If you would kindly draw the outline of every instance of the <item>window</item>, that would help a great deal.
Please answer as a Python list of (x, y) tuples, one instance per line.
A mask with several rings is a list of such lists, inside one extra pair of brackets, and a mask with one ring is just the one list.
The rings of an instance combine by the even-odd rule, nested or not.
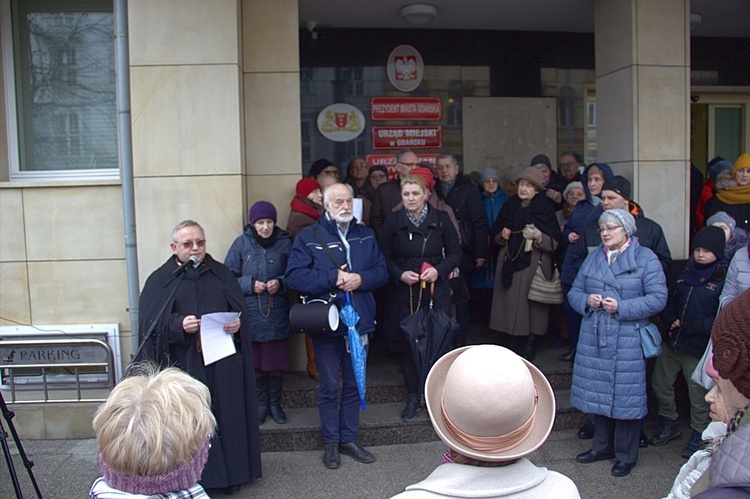
[(364, 91), (363, 72), (363, 67), (356, 67), (354, 68), (343, 68), (342, 73), (342, 79), (347, 82), (347, 92), (351, 95), (363, 95)]
[[(301, 97), (302, 172), (307, 172), (314, 159), (325, 158), (342, 167), (355, 157), (371, 154), (395, 154), (398, 148), (390, 150), (372, 148), (372, 126), (442, 125), (442, 148), (418, 149), (420, 154), (435, 154), (447, 149), (459, 157), (463, 155), (462, 112), (462, 96), (490, 96), (490, 68), (486, 66), (425, 66), (424, 80), (417, 91), (410, 95), (417, 97), (440, 97), (442, 104), (442, 119), (431, 121), (404, 120), (370, 121), (370, 98), (374, 96), (407, 96), (395, 90), (388, 80), (385, 66), (327, 67), (300, 67)], [(351, 104), (365, 114), (364, 130), (360, 136), (345, 143), (335, 142), (324, 137), (317, 128), (317, 115), (325, 106), (337, 102)]]
[(59, 178), (114, 177), (118, 176), (117, 125), (114, 44), (114, 27), (111, 1), (91, 0), (72, 0), (61, 2), (50, 0), (3, 0), (3, 32), (12, 34), (3, 38), (6, 85), (11, 88), (7, 118), (10, 135), (9, 148), (12, 180), (49, 179)]

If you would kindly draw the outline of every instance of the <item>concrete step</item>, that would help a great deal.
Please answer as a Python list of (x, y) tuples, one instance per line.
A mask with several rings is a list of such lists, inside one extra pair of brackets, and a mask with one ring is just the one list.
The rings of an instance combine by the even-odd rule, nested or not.
[[(404, 421), (399, 418), (407, 397), (399, 362), (391, 357), (384, 349), (374, 345), (368, 360), (366, 401), (368, 409), (361, 413), (358, 439), (364, 446), (425, 442), (438, 440), (425, 409), (421, 410), (412, 421)], [(321, 449), (323, 444), (320, 434), (320, 425), (317, 407), (317, 383), (305, 372), (289, 372), (284, 375), (282, 403), (288, 417), (288, 424), (278, 425), (270, 418), (261, 426), (261, 447), (263, 452), (308, 450)], [(546, 375), (555, 392), (557, 408), (554, 430), (576, 429), (586, 421), (584, 415), (570, 406), (569, 400), (572, 377), (572, 369), (569, 363), (559, 361), (558, 356), (568, 348), (553, 348), (541, 342), (534, 364)], [(469, 337), (470, 344), (490, 343), (497, 344), (502, 340), (498, 335), (480, 337), (474, 334)]]
[[(397, 402), (368, 404), (366, 410), (361, 413), (358, 440), (363, 446), (372, 446), (426, 442), (439, 439), (433, 429), (426, 409), (419, 410), (414, 420), (404, 421), (399, 417), (404, 405), (404, 400)], [(278, 425), (269, 417), (261, 427), (261, 452), (278, 452), (323, 449), (323, 442), (320, 435), (320, 422), (317, 407), (285, 408), (288, 420), (286, 424)], [(579, 428), (585, 421), (585, 416), (579, 411), (569, 405), (570, 390), (555, 391), (556, 405), (556, 419), (552, 430), (565, 430)]]
[[(387, 352), (381, 351), (374, 351), (368, 360), (367, 377), (367, 391), (366, 400), (368, 404), (395, 403), (403, 403), (406, 399), (406, 391), (404, 386), (402, 372), (398, 361), (388, 356)], [(282, 407), (287, 408), (305, 408), (317, 406), (317, 381), (313, 380), (306, 372), (287, 372), (284, 376), (282, 399)], [(572, 369), (568, 362), (559, 361), (558, 356), (566, 352), (568, 348), (554, 348), (542, 346), (534, 360), (534, 364), (544, 373), (555, 391), (570, 389), (572, 381)], [(493, 343), (493, 337), (482, 338), (485, 343)], [(474, 344), (479, 343), (480, 338), (471, 338)]]

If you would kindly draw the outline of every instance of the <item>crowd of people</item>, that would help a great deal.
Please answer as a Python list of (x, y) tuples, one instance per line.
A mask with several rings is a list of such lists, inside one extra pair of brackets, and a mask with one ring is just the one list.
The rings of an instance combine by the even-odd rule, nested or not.
[[(688, 383), (691, 432), (682, 456), (690, 459), (672, 491), (673, 497), (688, 497), (737, 478), (724, 473), (708, 474), (721, 452), (735, 453), (749, 433), (741, 428), (748, 407), (748, 340), (732, 321), (746, 323), (750, 265), (747, 229), (750, 203), (750, 154), (743, 154), (734, 164), (722, 159), (711, 162), (696, 211), (690, 257), (675, 283), (667, 284), (672, 258), (663, 232), (634, 199), (630, 182), (605, 163), (584, 164), (577, 154), (562, 155), (556, 172), (543, 153), (503, 175), (491, 167), (480, 171), (478, 186), (462, 173), (455, 155), (440, 154), (432, 165), (407, 148), (396, 154), (396, 175), (390, 181), (385, 166), (369, 167), (362, 157), (352, 159), (342, 180), (337, 166), (319, 158), (297, 184), (285, 230), (278, 225), (276, 206), (267, 201), (253, 202), (244, 227), (221, 264), (206, 251), (206, 231), (196, 221), (184, 220), (173, 229), (170, 258), (147, 279), (141, 298), (140, 323), (144, 359), (180, 369), (208, 388), (211, 417), (200, 437), (211, 445), (193, 444), (165, 468), (115, 468), (115, 456), (106, 455), (100, 441), (104, 476), (91, 491), (111, 488), (134, 493), (163, 493), (130, 488), (118, 474), (157, 475), (188, 465), (200, 470), (200, 486), (236, 495), (244, 484), (261, 476), (259, 424), (288, 422), (281, 403), (283, 374), (290, 367), (289, 342), (295, 331), (290, 322), (290, 309), (298, 303), (317, 302), (356, 309), (356, 334), (342, 319), (326, 330), (305, 329), (309, 375), (317, 380), (324, 467), (337, 469), (343, 454), (365, 464), (376, 460), (358, 441), (360, 399), (352, 341), (366, 352), (377, 329), (388, 351), (400, 360), (407, 396), (401, 419), (409, 420), (426, 407), (438, 435), (450, 447), (443, 464), (425, 481), (409, 487), (404, 498), (452, 482), (479, 480), (498, 495), (515, 479), (518, 490), (559, 490), (562, 497), (579, 497), (575, 485), (565, 477), (536, 467), (523, 457), (544, 443), (554, 419), (554, 397), (546, 379), (533, 364), (542, 337), (552, 330), (568, 331), (569, 351), (559, 357), (573, 366), (572, 405), (588, 415), (577, 436), (592, 440), (591, 449), (575, 457), (580, 464), (613, 459), (612, 476), (627, 476), (636, 465), (640, 446), (664, 445), (682, 435), (673, 385), (680, 372)], [(428, 310), (450, 317), (455, 327), (449, 341), (427, 358), (428, 377), (421, 376), (404, 319)], [(658, 404), (659, 430), (649, 438), (641, 428), (648, 409), (643, 335), (652, 320), (662, 325), (663, 346), (654, 363), (651, 384)], [(216, 314), (234, 352), (207, 361), (203, 317)], [(465, 347), (471, 317), (482, 322), (482, 336), (497, 334), (502, 346)], [(470, 382), (493, 371), (487, 385)], [(197, 484), (180, 482), (177, 492)], [(113, 390), (112, 404), (121, 396)]]

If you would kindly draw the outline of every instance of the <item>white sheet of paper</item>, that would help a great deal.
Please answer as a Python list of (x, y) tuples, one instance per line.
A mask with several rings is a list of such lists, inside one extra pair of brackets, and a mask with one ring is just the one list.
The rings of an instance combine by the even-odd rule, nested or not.
[(200, 332), (201, 336), (201, 343), (204, 365), (208, 365), (236, 353), (236, 350), (232, 334), (228, 333), (223, 330), (224, 325), (232, 322), (238, 317), (238, 313), (234, 312), (220, 312), (202, 315)]
[(353, 198), (353, 209), (352, 207), (354, 218), (355, 216), (358, 221), (362, 221), (363, 213), (363, 199), (359, 198)]

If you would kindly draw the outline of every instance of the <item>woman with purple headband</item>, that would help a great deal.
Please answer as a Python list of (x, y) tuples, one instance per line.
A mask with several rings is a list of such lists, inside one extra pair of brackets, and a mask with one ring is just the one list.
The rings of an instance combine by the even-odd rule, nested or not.
[(207, 387), (186, 373), (176, 368), (169, 368), (157, 373), (156, 368), (146, 365), (140, 373), (124, 379), (113, 389), (105, 403), (99, 407), (93, 420), (97, 443), (99, 468), (103, 476), (93, 483), (90, 493), (92, 499), (139, 497), (200, 499), (209, 497), (198, 483), (207, 460), (211, 437), (215, 432), (216, 422), (211, 410), (211, 397)]

